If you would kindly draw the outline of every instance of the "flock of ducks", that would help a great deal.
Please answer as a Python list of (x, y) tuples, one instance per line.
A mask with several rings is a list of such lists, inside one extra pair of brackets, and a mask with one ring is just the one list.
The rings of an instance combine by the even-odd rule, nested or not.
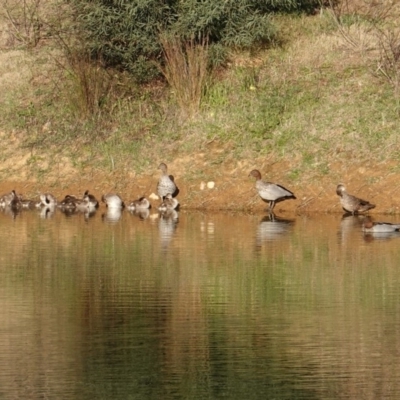
[[(277, 202), (289, 199), (296, 199), (296, 196), (289, 190), (282, 186), (275, 183), (267, 182), (262, 180), (260, 171), (255, 169), (248, 174), (256, 179), (256, 188), (262, 200), (266, 201), (269, 205), (268, 210), (269, 214), (273, 215), (274, 206)], [(376, 205), (346, 192), (346, 187), (340, 183), (336, 189), (336, 194), (339, 196), (341, 205), (346, 214), (356, 215), (366, 213), (376, 207)], [(389, 222), (374, 222), (371, 218), (366, 217), (362, 225), (362, 230), (367, 233), (385, 233), (400, 232), (400, 224), (393, 224)]]
[[(249, 175), (250, 176), (256, 178), (255, 186), (261, 199), (269, 203), (268, 213), (272, 214), (276, 203), (288, 199), (296, 199), (294, 193), (279, 184), (263, 181), (259, 170), (252, 170)], [(344, 185), (340, 183), (337, 187), (336, 192), (340, 199), (341, 205), (345, 212), (353, 215), (369, 211), (371, 209), (375, 208), (375, 205), (365, 200), (363, 200), (355, 196), (348, 194)]]
[[(273, 211), (276, 203), (288, 199), (296, 199), (294, 193), (279, 184), (263, 181), (261, 175), (260, 171), (255, 169), (250, 172), (249, 176), (254, 177), (256, 180), (255, 186), (261, 199), (269, 203), (268, 213), (273, 216)], [(365, 213), (376, 207), (376, 205), (353, 195), (349, 194), (343, 184), (339, 184), (336, 189), (336, 193), (340, 198), (340, 203), (346, 214), (356, 215)], [(386, 222), (375, 222), (370, 218), (365, 218), (365, 219), (362, 225), (362, 230), (367, 233), (385, 233), (400, 232), (400, 224), (394, 224)]]
[[(58, 202), (56, 198), (50, 193), (41, 193), (38, 200), (27, 200), (13, 190), (0, 197), (0, 208), (16, 211), (23, 209), (32, 209), (37, 208), (52, 211), (57, 208), (66, 213), (81, 212), (90, 214), (95, 212), (99, 206), (99, 201), (88, 190), (80, 197), (73, 195), (66, 195), (62, 201)], [(268, 213), (272, 215), (276, 203), (290, 199), (296, 199), (294, 193), (279, 184), (264, 181), (259, 170), (255, 169), (249, 173), (249, 177), (255, 178), (255, 187), (261, 199), (269, 204)], [(157, 210), (164, 215), (173, 212), (179, 208), (179, 202), (176, 197), (179, 192), (172, 175), (168, 175), (168, 169), (166, 163), (161, 163), (157, 168), (162, 171), (157, 186), (157, 193), (161, 201)], [(101, 196), (101, 201), (105, 203), (108, 210), (121, 210), (125, 207), (128, 211), (139, 213), (148, 211), (151, 206), (150, 202), (145, 196), (126, 204), (118, 194), (109, 193)], [(335, 190), (340, 199), (340, 204), (346, 213), (354, 215), (367, 212), (376, 207), (368, 201), (349, 194), (343, 184), (339, 184)], [(400, 232), (400, 224), (395, 224), (384, 222), (373, 222), (370, 218), (366, 218), (362, 226), (363, 232), (380, 233)]]
[[(48, 213), (53, 213), (56, 208), (67, 214), (82, 212), (88, 215), (94, 214), (99, 207), (99, 202), (94, 195), (87, 190), (82, 197), (74, 195), (66, 195), (63, 200), (59, 201), (50, 193), (41, 193), (38, 200), (24, 199), (22, 195), (18, 194), (14, 190), (5, 194), (0, 197), (0, 208), (17, 212), (24, 209), (41, 209), (44, 215)], [(168, 175), (166, 163), (162, 163), (157, 167), (162, 171), (157, 186), (157, 193), (161, 201), (158, 207), (158, 211), (164, 216), (174, 215), (179, 207), (179, 202), (176, 197), (179, 191), (174, 181), (173, 176)], [(126, 204), (119, 195), (115, 193), (102, 194), (101, 200), (106, 206), (110, 214), (118, 215), (124, 207), (129, 211), (137, 213), (140, 216), (146, 215), (151, 207), (150, 201), (145, 197), (141, 197)]]

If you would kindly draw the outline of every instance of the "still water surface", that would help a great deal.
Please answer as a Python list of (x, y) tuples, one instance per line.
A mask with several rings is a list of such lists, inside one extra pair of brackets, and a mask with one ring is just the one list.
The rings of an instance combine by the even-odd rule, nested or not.
[(272, 221), (261, 214), (181, 212), (173, 218), (162, 219), (154, 214), (144, 220), (125, 211), (120, 215), (106, 214), (101, 210), (89, 219), (80, 214), (67, 217), (58, 211), (52, 215), (41, 215), (34, 210), (15, 215), (0, 212), (0, 399), (324, 399), (400, 399), (400, 236), (364, 236), (360, 229), (360, 220), (356, 217), (343, 218), (339, 215), (300, 216)]

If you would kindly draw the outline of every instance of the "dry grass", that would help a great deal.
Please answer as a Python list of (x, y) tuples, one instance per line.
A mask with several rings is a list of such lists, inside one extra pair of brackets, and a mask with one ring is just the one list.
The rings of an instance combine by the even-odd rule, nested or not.
[[(160, 85), (135, 90), (121, 79), (82, 59), (72, 59), (70, 73), (51, 70), (48, 46), (39, 46), (32, 51), (9, 49), (0, 54), (1, 121), (4, 130), (18, 132), (18, 145), (27, 147), (20, 156), (24, 161), (18, 170), (25, 168), (41, 177), (49, 176), (52, 169), (59, 171), (66, 164), (71, 171), (101, 171), (123, 186), (125, 177), (149, 171), (163, 159), (168, 163), (189, 158), (181, 172), (189, 177), (191, 173), (186, 166), (191, 162), (198, 167), (195, 173), (205, 179), (207, 170), (219, 171), (221, 167), (240, 175), (236, 165), (254, 163), (253, 167), (268, 168), (275, 164), (285, 164), (285, 171), (276, 176), (285, 183), (308, 184), (335, 175), (332, 165), (345, 165), (344, 170), (350, 171), (353, 164), (399, 160), (400, 153), (396, 131), (400, 113), (392, 89), (382, 78), (372, 73), (379, 60), (379, 51), (369, 49), (376, 46), (378, 40), (361, 24), (350, 24), (348, 32), (359, 38), (360, 46), (352, 47), (335, 26), (330, 15), (324, 12), (316, 16), (296, 18), (276, 17), (277, 22), (287, 27), (286, 45), (255, 53), (234, 53), (231, 64), (211, 85), (207, 80), (207, 42), (197, 45), (192, 41), (183, 44), (177, 39), (163, 39), (167, 62), (163, 70), (171, 89)], [(42, 160), (49, 154), (52, 158), (59, 153), (61, 161), (54, 168)], [(217, 143), (222, 150), (219, 154), (210, 151), (210, 144)], [(118, 84), (121, 95), (110, 94)], [(4, 135), (3, 143), (13, 139)], [(171, 95), (176, 96), (176, 102), (170, 101)], [(182, 113), (192, 118), (180, 118)]]
[(181, 110), (189, 116), (193, 116), (199, 111), (203, 93), (207, 78), (208, 56), (208, 40), (204, 38), (200, 42), (196, 42), (193, 38), (191, 40), (184, 42), (179, 38), (174, 36), (170, 37), (165, 36), (160, 38), (163, 47), (165, 62), (165, 66), (160, 68), (165, 77), (172, 89)]
[(72, 109), (74, 109), (77, 115), (82, 118), (89, 118), (94, 116), (98, 116), (112, 89), (112, 78), (102, 66), (100, 61), (94, 62), (87, 57), (74, 54), (69, 56), (68, 61), (68, 71), (72, 76), (72, 83), (70, 100)]

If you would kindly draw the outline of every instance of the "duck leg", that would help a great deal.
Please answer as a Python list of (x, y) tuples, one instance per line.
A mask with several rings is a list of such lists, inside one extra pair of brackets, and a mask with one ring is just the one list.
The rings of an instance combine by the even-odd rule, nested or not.
[(269, 209), (269, 213), (272, 214), (273, 214), (273, 210), (275, 206), (275, 201), (273, 200), (271, 201), (270, 202)]

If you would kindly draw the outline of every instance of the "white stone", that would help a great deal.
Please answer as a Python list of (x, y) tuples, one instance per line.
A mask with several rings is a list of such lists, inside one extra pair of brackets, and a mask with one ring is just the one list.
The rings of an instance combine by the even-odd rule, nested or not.
[(207, 186), (209, 189), (213, 189), (215, 186), (215, 182), (211, 181), (210, 180), (207, 184)]

